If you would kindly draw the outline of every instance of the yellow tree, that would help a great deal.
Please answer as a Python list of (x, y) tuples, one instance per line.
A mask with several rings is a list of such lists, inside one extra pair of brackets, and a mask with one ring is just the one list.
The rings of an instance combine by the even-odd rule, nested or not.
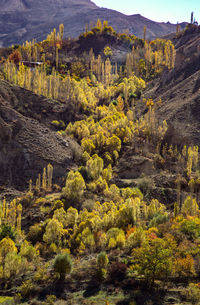
[(68, 200), (71, 202), (79, 201), (81, 198), (83, 194), (86, 187), (85, 182), (81, 174), (77, 171), (76, 172), (70, 171), (67, 177), (65, 186), (62, 191), (62, 193), (66, 198)]

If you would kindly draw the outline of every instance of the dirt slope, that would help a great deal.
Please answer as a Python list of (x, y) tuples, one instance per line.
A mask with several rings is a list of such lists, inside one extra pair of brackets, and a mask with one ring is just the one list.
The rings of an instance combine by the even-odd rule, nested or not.
[(56, 119), (58, 120), (63, 116), (67, 116), (66, 108), (60, 104), (34, 94), (21, 88), (11, 87), (6, 81), (0, 81), (0, 173), (1, 171), (0, 179), (1, 191), (8, 188), (12, 188), (20, 190), (24, 190), (28, 185), (29, 179), (35, 180), (38, 174), (42, 172), (42, 169), (50, 163), (54, 166), (54, 176), (55, 182), (60, 183), (63, 178), (71, 167), (74, 167), (74, 160), (73, 162), (74, 153), (73, 148), (76, 144), (67, 138), (65, 140), (52, 129), (51, 121)]
[[(176, 134), (176, 142), (177, 140), (177, 134), (181, 135), (179, 143), (182, 139), (189, 144), (195, 144), (200, 146), (200, 27), (195, 26), (191, 26), (184, 34), (174, 41), (176, 46), (177, 55), (176, 56), (175, 68), (171, 71), (166, 71), (162, 74), (161, 79), (156, 80), (147, 86), (146, 96), (151, 96), (155, 100), (162, 99), (162, 103), (156, 112), (161, 120), (166, 119), (170, 125), (174, 126)], [(171, 137), (170, 141), (173, 141), (173, 136)]]

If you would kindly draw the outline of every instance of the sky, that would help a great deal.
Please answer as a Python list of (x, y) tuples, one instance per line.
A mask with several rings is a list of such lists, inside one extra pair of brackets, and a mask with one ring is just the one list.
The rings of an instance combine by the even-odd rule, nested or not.
[(190, 22), (190, 17), (193, 10), (194, 16), (200, 25), (200, 0), (92, 0), (95, 4), (101, 7), (113, 9), (119, 11), (128, 15), (136, 14), (140, 14), (145, 17), (154, 21), (161, 22), (168, 22), (174, 23), (186, 21), (186, 22)]

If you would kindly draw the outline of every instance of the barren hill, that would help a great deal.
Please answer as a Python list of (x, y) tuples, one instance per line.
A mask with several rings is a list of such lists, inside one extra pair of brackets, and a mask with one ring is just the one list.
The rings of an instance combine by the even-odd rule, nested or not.
[[(128, 16), (113, 10), (106, 9), (97, 7), (92, 1), (88, 0), (55, 0), (57, 1), (49, 0), (12, 0), (1, 2), (0, 19), (0, 46), (7, 46), (12, 44), (21, 43), (26, 40), (30, 40), (34, 38), (38, 40), (43, 40), (54, 27), (58, 27), (60, 23), (63, 23), (65, 27), (65, 36), (76, 37), (84, 30), (86, 24), (96, 23), (97, 19), (106, 20), (118, 31), (122, 31), (126, 28), (131, 33), (141, 37), (143, 34), (143, 30), (144, 24), (147, 28), (147, 38), (153, 38), (175, 32), (176, 28), (176, 25), (168, 23), (158, 23), (150, 20), (140, 15), (136, 15)], [(182, 23), (181, 28), (185, 27), (186, 23)]]
[(42, 173), (42, 169), (50, 163), (53, 165), (55, 182), (61, 182), (59, 177), (64, 177), (69, 169), (74, 166), (73, 155), (73, 145), (79, 145), (66, 138), (65, 140), (54, 131), (50, 121), (57, 119), (63, 119), (67, 120), (68, 112), (66, 107), (45, 98), (38, 96), (31, 92), (21, 88), (9, 85), (6, 81), (0, 81), (0, 174), (1, 196), (5, 189), (7, 192), (9, 188), (14, 189), (23, 190), (28, 187), (29, 180), (33, 179), (34, 183), (39, 173)]
[[(151, 83), (147, 89), (146, 94), (148, 96), (152, 96), (155, 100), (162, 99), (162, 103), (158, 110), (158, 114), (161, 119), (166, 119), (170, 125), (174, 126), (176, 133), (181, 136), (179, 142), (181, 142), (181, 138), (184, 137), (185, 141), (200, 146), (200, 46), (200, 27), (191, 25), (177, 40), (175, 37), (174, 41), (176, 48), (176, 58), (175, 67), (171, 72), (164, 71), (161, 78)], [(177, 134), (175, 141), (173, 141), (173, 135), (170, 135), (170, 141), (175, 142), (177, 139)]]

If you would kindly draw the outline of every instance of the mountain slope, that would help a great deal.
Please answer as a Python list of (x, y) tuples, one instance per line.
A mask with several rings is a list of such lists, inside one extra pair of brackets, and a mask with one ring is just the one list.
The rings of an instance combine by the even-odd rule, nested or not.
[(200, 27), (191, 25), (188, 30), (177, 39), (174, 39), (177, 54), (176, 57), (175, 67), (171, 72), (165, 71), (159, 80), (157, 80), (148, 87), (146, 91), (146, 96), (151, 96), (155, 100), (162, 99), (162, 103), (158, 109), (158, 114), (161, 119), (166, 119), (173, 128), (172, 133), (167, 140), (173, 143), (177, 142), (177, 137), (179, 137), (179, 145), (183, 144), (182, 142), (186, 142), (185, 144), (191, 144), (200, 145), (200, 50), (199, 46), (200, 42)]
[[(1, 4), (0, 19), (0, 46), (5, 46), (17, 43), (21, 43), (26, 40), (30, 40), (33, 38), (40, 40), (44, 39), (47, 35), (54, 27), (58, 27), (60, 23), (63, 23), (65, 27), (65, 36), (76, 37), (84, 30), (86, 24), (96, 23), (97, 19), (106, 20), (118, 31), (128, 29), (130, 33), (142, 37), (144, 24), (147, 28), (147, 37), (152, 39), (156, 37), (165, 35), (175, 31), (177, 26), (169, 23), (158, 23), (147, 19), (138, 14), (130, 16), (125, 15), (116, 11), (97, 7), (94, 3), (89, 0), (65, 0), (49, 1), (45, 0), (41, 1), (37, 0), (11, 0), (7, 1), (3, 0)], [(186, 25), (184, 23), (180, 25), (182, 28)]]
[(69, 111), (67, 107), (43, 97), (21, 88), (9, 85), (7, 82), (0, 80), (0, 173), (1, 197), (5, 190), (12, 189), (23, 190), (28, 188), (28, 183), (31, 178), (34, 184), (38, 175), (50, 162), (54, 168), (54, 175), (55, 181), (60, 182), (61, 177), (65, 177), (67, 170), (74, 166), (73, 155), (74, 153), (72, 147), (74, 144), (77, 150), (79, 145), (66, 138), (65, 140), (55, 132), (51, 123), (52, 120), (69, 118)]

